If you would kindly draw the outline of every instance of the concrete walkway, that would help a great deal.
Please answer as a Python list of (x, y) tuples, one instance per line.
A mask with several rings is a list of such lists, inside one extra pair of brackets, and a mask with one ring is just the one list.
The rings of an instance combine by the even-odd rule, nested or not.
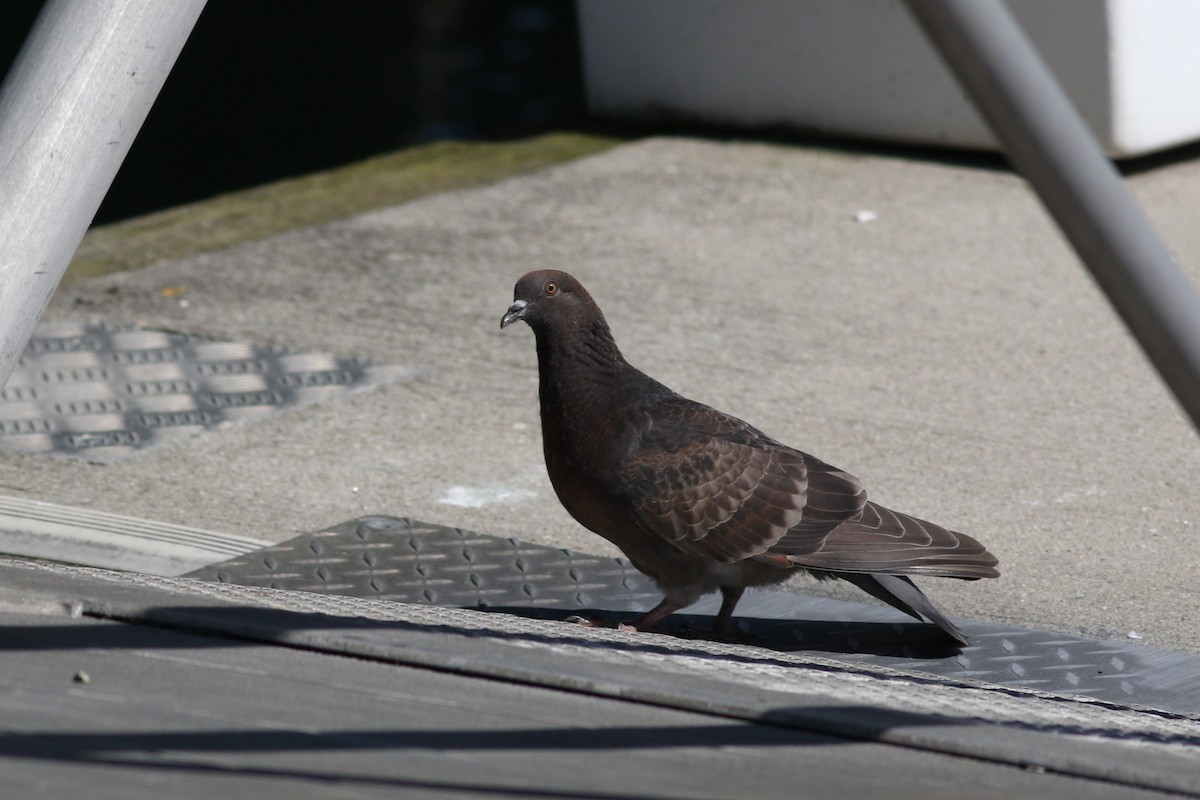
[[(861, 476), (876, 500), (971, 533), (999, 554), (1004, 577), (987, 583), (925, 582), (950, 614), (1113, 637), (1136, 633), (1147, 644), (1199, 652), (1200, 498), (1192, 485), (1200, 467), (1197, 438), (1022, 181), (1006, 172), (899, 158), (774, 145), (662, 138), (639, 141), (593, 157), (480, 188), (442, 194), (335, 223), (66, 287), (54, 299), (46, 318), (103, 320), (359, 356), (424, 368), (423, 379), (195, 437), (109, 467), (12, 453), (0, 456), (0, 483), (6, 493), (277, 541), (366, 513), (397, 514), (596, 553), (607, 546), (570, 520), (553, 497), (541, 463), (533, 338), (525, 329), (498, 330), (515, 279), (530, 267), (563, 266), (581, 278), (601, 304), (627, 357), (679, 391), (742, 416), (775, 436)], [(1136, 176), (1130, 183), (1184, 265), (1200, 265), (1200, 164), (1184, 162)]]
[(827, 661), (751, 647), (597, 630), (502, 615), (26, 564), (0, 560), (7, 669), (0, 681), (0, 784), (10, 796), (149, 798), (209, 798), (216, 792), (255, 797), (427, 797), (686, 798), (795, 797), (798, 788), (831, 798), (879, 793), (916, 800), (935, 798), (994, 797), (1128, 798), (1200, 795), (1200, 722), (1161, 713)]

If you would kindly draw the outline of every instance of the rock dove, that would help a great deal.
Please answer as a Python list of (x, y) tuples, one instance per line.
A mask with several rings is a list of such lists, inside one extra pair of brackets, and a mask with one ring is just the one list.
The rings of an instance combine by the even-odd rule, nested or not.
[(575, 520), (614, 544), (665, 593), (663, 601), (631, 624), (642, 631), (708, 593), (720, 590), (723, 600), (712, 632), (721, 636), (731, 632), (733, 611), (746, 586), (776, 585), (802, 569), (821, 579), (841, 578), (919, 620), (927, 620), (964, 645), (969, 641), (910, 580), (913, 575), (973, 579), (998, 577), (997, 560), (975, 539), (872, 503), (857, 477), (778, 442), (742, 420), (679, 395), (624, 361), (599, 306), (575, 278), (563, 271), (541, 270), (524, 275), (515, 286), (514, 301), (501, 319), (502, 328), (522, 319), (533, 329), (536, 341), (544, 454), (549, 477), (560, 501)]

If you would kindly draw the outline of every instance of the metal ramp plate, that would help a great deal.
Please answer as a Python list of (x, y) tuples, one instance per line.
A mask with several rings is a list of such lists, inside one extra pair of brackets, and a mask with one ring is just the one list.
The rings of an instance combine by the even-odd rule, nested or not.
[(452, 607), (552, 609), (572, 613), (582, 609), (643, 610), (662, 599), (656, 588), (624, 560), (588, 555), (393, 517), (374, 516), (361, 518), (196, 570), (186, 577), (238, 584)]
[[(189, 573), (188, 577), (231, 583), (422, 604), (485, 609), (541, 618), (565, 618), (573, 614), (617, 620), (652, 607), (662, 597), (652, 583), (623, 559), (604, 558), (398, 518), (363, 517)], [(954, 647), (932, 626), (916, 623), (887, 607), (818, 598), (791, 591), (750, 592), (737, 608), (744, 632), (754, 645), (782, 651), (801, 651), (847, 662), (867, 663), (1004, 686), (1022, 687), (1190, 714), (1200, 713), (1200, 656), (1127, 644), (956, 619), (973, 643), (967, 648)], [(708, 628), (720, 602), (713, 596), (666, 620), (661, 629), (682, 636)]]
[(40, 324), (0, 396), (0, 448), (64, 454), (104, 463), (118, 460), (172, 436), (193, 434), (225, 422), (274, 413), (284, 409), (415, 375), (411, 368), (375, 365), (361, 359), (340, 357), (326, 353), (303, 353), (250, 343), (218, 341), (170, 332), (75, 322)]
[(267, 541), (191, 527), (14, 497), (0, 496), (0, 553), (164, 576), (176, 576), (228, 558), (258, 550), (271, 544)]

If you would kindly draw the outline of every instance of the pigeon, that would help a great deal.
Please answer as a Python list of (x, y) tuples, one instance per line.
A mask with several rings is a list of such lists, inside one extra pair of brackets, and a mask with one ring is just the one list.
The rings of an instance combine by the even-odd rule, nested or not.
[(733, 634), (732, 614), (746, 587), (775, 586), (802, 569), (819, 579), (842, 579), (921, 621), (931, 622), (963, 646), (969, 639), (915, 585), (910, 576), (938, 576), (970, 580), (998, 577), (997, 559), (973, 538), (870, 502), (861, 481), (849, 473), (777, 441), (739, 418), (683, 397), (626, 362), (599, 307), (578, 280), (562, 270), (540, 270), (528, 273), (515, 284), (514, 300), (502, 317), (501, 329), (522, 320), (532, 328), (536, 342), (544, 456), (550, 481), (562, 505), (577, 522), (611, 542), (664, 593), (663, 601), (627, 626), (642, 632), (707, 594), (719, 591), (723, 599), (711, 633), (720, 637)]

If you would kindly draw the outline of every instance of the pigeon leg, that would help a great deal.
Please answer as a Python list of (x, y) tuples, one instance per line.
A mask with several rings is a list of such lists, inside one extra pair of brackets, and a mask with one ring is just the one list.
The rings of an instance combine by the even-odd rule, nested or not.
[(735, 587), (722, 586), (720, 590), (722, 595), (722, 603), (713, 626), (709, 634), (713, 638), (729, 638), (737, 635), (732, 623), (733, 612), (744, 592), (744, 587), (739, 586)]
[(684, 605), (665, 596), (662, 601), (652, 609), (629, 623), (615, 623), (593, 620), (577, 615), (573, 615), (567, 618), (567, 622), (595, 628), (615, 628), (622, 631), (631, 632), (639, 631), (643, 632), (651, 630), (657, 623), (676, 611)]
[[(591, 627), (614, 627), (619, 630), (630, 632), (644, 632), (652, 630), (662, 620), (689, 603), (665, 596), (662, 601), (652, 609), (629, 623), (610, 623), (592, 620), (576, 615), (567, 618), (568, 622)], [(721, 587), (722, 603), (713, 626), (706, 634), (706, 638), (719, 639), (742, 638), (740, 633), (734, 629), (732, 622), (734, 610), (744, 591), (744, 587)]]
[(644, 632), (650, 630), (659, 622), (671, 614), (683, 607), (684, 604), (672, 599), (668, 596), (652, 609), (625, 626), (618, 626), (627, 629), (631, 629)]
[[(713, 639), (728, 638), (739, 635), (732, 626), (733, 612), (744, 591), (744, 587), (721, 587), (722, 603), (713, 627), (708, 633), (708, 637)], [(628, 625), (617, 626), (622, 629), (631, 629), (639, 631), (647, 631), (671, 614), (688, 604), (665, 596), (657, 606)]]
[(722, 586), (720, 590), (722, 597), (722, 604), (711, 628), (702, 631), (680, 632), (679, 635), (689, 638), (698, 638), (716, 641), (731, 641), (746, 642), (753, 641), (754, 637), (736, 628), (733, 623), (733, 613), (744, 592), (744, 587), (734, 587)]

